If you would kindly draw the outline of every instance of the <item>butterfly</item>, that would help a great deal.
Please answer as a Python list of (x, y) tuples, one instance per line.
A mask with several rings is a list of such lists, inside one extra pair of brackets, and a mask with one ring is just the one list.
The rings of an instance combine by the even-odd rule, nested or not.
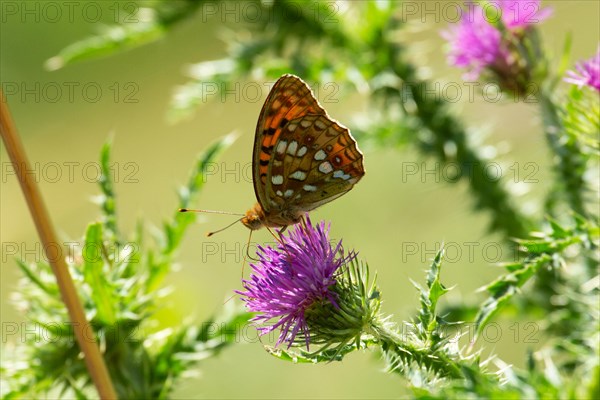
[[(241, 215), (240, 221), (252, 231), (265, 227), (281, 228), (280, 234), (289, 226), (300, 222), (304, 214), (345, 194), (364, 176), (363, 156), (348, 129), (330, 117), (320, 104), (307, 84), (296, 75), (286, 74), (279, 78), (270, 91), (260, 113), (256, 129), (252, 161), (253, 182), (257, 203), (243, 215), (219, 211), (180, 209), (181, 213), (189, 211)], [(228, 228), (231, 224), (222, 229), (206, 234), (209, 236)]]
[(265, 227), (283, 228), (300, 222), (304, 214), (345, 194), (364, 176), (363, 156), (348, 128), (331, 118), (320, 104), (307, 84), (296, 75), (287, 74), (280, 77), (271, 90), (261, 110), (256, 129), (252, 161), (253, 183), (257, 202), (240, 221), (249, 229), (256, 230)]

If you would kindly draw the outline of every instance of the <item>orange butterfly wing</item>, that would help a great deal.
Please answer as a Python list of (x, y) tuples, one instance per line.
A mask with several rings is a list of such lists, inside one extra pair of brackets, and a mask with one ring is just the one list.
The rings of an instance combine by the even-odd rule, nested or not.
[(284, 75), (275, 84), (269, 94), (261, 111), (256, 130), (253, 157), (253, 177), (255, 194), (267, 217), (274, 219), (276, 224), (287, 225), (286, 221), (291, 222), (289, 216), (309, 211), (342, 195), (351, 189), (364, 174), (363, 157), (348, 129), (329, 117), (313, 95), (309, 87), (299, 78), (293, 75)]

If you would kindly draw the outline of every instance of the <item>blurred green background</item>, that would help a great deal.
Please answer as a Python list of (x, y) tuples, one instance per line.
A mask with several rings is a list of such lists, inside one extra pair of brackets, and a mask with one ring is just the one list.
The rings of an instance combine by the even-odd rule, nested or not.
[[(235, 95), (210, 97), (188, 120), (170, 124), (166, 116), (176, 86), (187, 82), (186, 68), (193, 63), (226, 57), (226, 32), (242, 33), (234, 18), (207, 18), (200, 14), (180, 24), (171, 33), (154, 43), (106, 58), (79, 63), (54, 72), (45, 71), (43, 63), (67, 45), (96, 33), (113, 21), (114, 2), (99, 2), (102, 14), (99, 20), (82, 15), (83, 7), (76, 7), (71, 19), (63, 3), (55, 3), (65, 14), (56, 19), (53, 13), (7, 14), (7, 4), (33, 8), (44, 2), (3, 2), (0, 42), (0, 80), (30, 160), (41, 174), (40, 185), (57, 231), (65, 241), (80, 239), (88, 223), (100, 215), (92, 197), (99, 193), (95, 180), (100, 147), (110, 135), (114, 135), (113, 158), (121, 230), (130, 233), (139, 217), (157, 225), (174, 211), (176, 204), (175, 189), (185, 181), (197, 154), (215, 139), (234, 130), (241, 136), (221, 158), (214, 175), (210, 175), (197, 207), (242, 213), (256, 202), (249, 175), (255, 124), (268, 89), (261, 81), (262, 96), (254, 100)], [(473, 212), (466, 185), (445, 183), (443, 176), (404, 175), (409, 164), (433, 170), (435, 161), (422, 159), (414, 148), (385, 149), (359, 144), (365, 155), (366, 177), (349, 194), (311, 213), (313, 220), (325, 219), (332, 222), (332, 237), (340, 238), (376, 271), (384, 300), (383, 309), (399, 322), (412, 316), (419, 301), (409, 279), (422, 282), (426, 266), (443, 241), (450, 248), (442, 279), (446, 286), (457, 286), (448, 297), (452, 300), (475, 298), (475, 290), (499, 274), (492, 262), (514, 258), (497, 236), (486, 234), (487, 215)], [(350, 355), (343, 362), (320, 365), (295, 365), (274, 360), (249, 331), (246, 344), (228, 348), (220, 357), (201, 362), (199, 375), (182, 381), (172, 398), (394, 398), (404, 394), (403, 381), (382, 372), (378, 354), (369, 351)], [(200, 322), (218, 311), (235, 290), (240, 288), (241, 267), (249, 232), (240, 224), (209, 239), (203, 233), (225, 226), (233, 218), (206, 214), (187, 236), (180, 252), (180, 268), (167, 278), (174, 291), (158, 315), (161, 327), (176, 325), (187, 319)], [(472, 102), (465, 95), (452, 107), (471, 127), (484, 127), (489, 134), (475, 139), (483, 146), (500, 143), (497, 161), (503, 164), (502, 175), (511, 181), (516, 168), (524, 178), (527, 163), (535, 163), (534, 182), (517, 186), (530, 192), (518, 198), (526, 209), (539, 210), (539, 195), (549, 188), (544, 183), (551, 165), (536, 105), (505, 101), (490, 104), (477, 94)], [(4, 148), (2, 152), (0, 231), (2, 245), (0, 294), (2, 323), (24, 321), (11, 304), (10, 295), (20, 274), (13, 259), (19, 257), (31, 262), (42, 255), (36, 233)], [(567, 31), (573, 35), (572, 61), (590, 57), (598, 47), (600, 2), (594, 1), (546, 1), (554, 10), (553, 17), (540, 26), (545, 45), (558, 62)], [(399, 37), (424, 75), (441, 84), (461, 81), (461, 72), (446, 65), (440, 31), (448, 24), (436, 13), (411, 18)], [(505, 361), (522, 367), (526, 349), (536, 344), (524, 343), (525, 327), (499, 320), (499, 339), (482, 342), (487, 352), (495, 352)], [(367, 110), (367, 99), (357, 94), (323, 103), (332, 117), (351, 127), (356, 115)], [(253, 242), (273, 242), (268, 231), (253, 234)], [(2, 347), (19, 337), (6, 337), (3, 329)], [(230, 3), (232, 10), (240, 9), (240, 3)], [(504, 253), (497, 258), (499, 245)]]

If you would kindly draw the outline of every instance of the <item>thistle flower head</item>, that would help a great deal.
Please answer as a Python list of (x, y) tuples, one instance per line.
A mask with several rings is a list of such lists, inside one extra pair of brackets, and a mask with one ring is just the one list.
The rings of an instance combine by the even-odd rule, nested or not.
[(457, 25), (453, 26), (448, 30), (442, 32), (442, 36), (450, 43), (450, 50), (448, 56), (449, 63), (457, 67), (466, 68), (470, 70), (467, 74), (468, 79), (477, 79), (483, 69), (488, 66), (493, 64), (501, 55), (501, 33), (486, 20), (484, 14), (480, 10), (469, 17), (463, 18)]
[(296, 225), (287, 236), (282, 236), (282, 241), (275, 248), (258, 246), (258, 262), (251, 264), (252, 272), (250, 279), (243, 281), (244, 291), (238, 292), (249, 310), (260, 313), (252, 320), (266, 323), (272, 320), (277, 320), (274, 324), (258, 328), (262, 335), (281, 327), (281, 332), (277, 344), (287, 342), (290, 346), (300, 331), (308, 344), (308, 328), (306, 318), (307, 311), (319, 303), (330, 303), (337, 307), (337, 294), (330, 289), (336, 282), (335, 274), (342, 265), (355, 257), (354, 253), (344, 257), (338, 254), (341, 248), (341, 241), (333, 248), (329, 242), (329, 229), (323, 222), (313, 227), (309, 218), (306, 223)]
[(574, 84), (580, 87), (587, 86), (592, 88), (600, 92), (600, 46), (596, 54), (588, 60), (582, 61), (577, 64), (575, 71), (571, 70), (567, 72), (567, 76), (564, 80), (569, 83)]
[(551, 14), (551, 8), (540, 9), (540, 0), (496, 0), (487, 2), (482, 5), (472, 2), (466, 3), (470, 6), (464, 13), (460, 22), (449, 27), (442, 34), (449, 44), (448, 62), (452, 65), (469, 70), (464, 79), (477, 79), (485, 68), (496, 76), (505, 89), (514, 90), (516, 85), (511, 81), (523, 80), (523, 75), (528, 75), (530, 66), (524, 65), (519, 53), (523, 35), (527, 34), (528, 28), (545, 19)]
[(496, 0), (490, 2), (492, 6), (495, 6), (500, 11), (503, 24), (510, 30), (514, 31), (518, 29), (524, 29), (540, 22), (548, 18), (552, 13), (552, 8), (541, 8), (541, 0)]

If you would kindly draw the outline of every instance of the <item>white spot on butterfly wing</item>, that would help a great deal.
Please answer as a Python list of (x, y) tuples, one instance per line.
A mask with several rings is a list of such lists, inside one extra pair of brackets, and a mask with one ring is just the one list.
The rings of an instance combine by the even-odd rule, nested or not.
[(318, 168), (319, 171), (324, 174), (328, 174), (332, 172), (333, 171), (333, 167), (332, 166), (328, 161), (325, 161), (321, 163)]
[(303, 146), (297, 151), (296, 156), (299, 157), (303, 157), (307, 152), (307, 147), (305, 146)]
[(290, 178), (301, 181), (305, 180), (307, 176), (307, 173), (301, 170), (297, 170), (288, 176)]
[(276, 152), (283, 155), (287, 147), (287, 141), (281, 140), (283, 141), (279, 141), (276, 148)]
[(297, 126), (297, 124), (295, 123), (289, 123), (287, 126), (287, 130), (290, 132), (294, 132), (296, 130)]
[(295, 156), (298, 145), (299, 144), (295, 141), (292, 141), (287, 148), (287, 153), (290, 155)]
[(292, 196), (294, 192), (292, 189), (289, 189), (284, 192), (283, 197), (288, 198)]
[(313, 185), (308, 185), (308, 184), (303, 186), (303, 189), (308, 192), (313, 192), (317, 190), (317, 187)]
[(320, 161), (325, 159), (327, 156), (327, 154), (321, 149), (315, 153), (314, 158), (316, 161)]
[(281, 175), (273, 175), (271, 178), (272, 183), (275, 185), (281, 185), (283, 182), (283, 176)]
[(317, 119), (316, 121), (315, 119), (315, 124), (318, 128), (322, 130), (326, 128), (326, 126), (322, 121)]
[(334, 170), (333, 177), (336, 178), (340, 178), (344, 180), (346, 180), (350, 179), (351, 176), (349, 174), (345, 174), (342, 170), (336, 170), (335, 172)]

